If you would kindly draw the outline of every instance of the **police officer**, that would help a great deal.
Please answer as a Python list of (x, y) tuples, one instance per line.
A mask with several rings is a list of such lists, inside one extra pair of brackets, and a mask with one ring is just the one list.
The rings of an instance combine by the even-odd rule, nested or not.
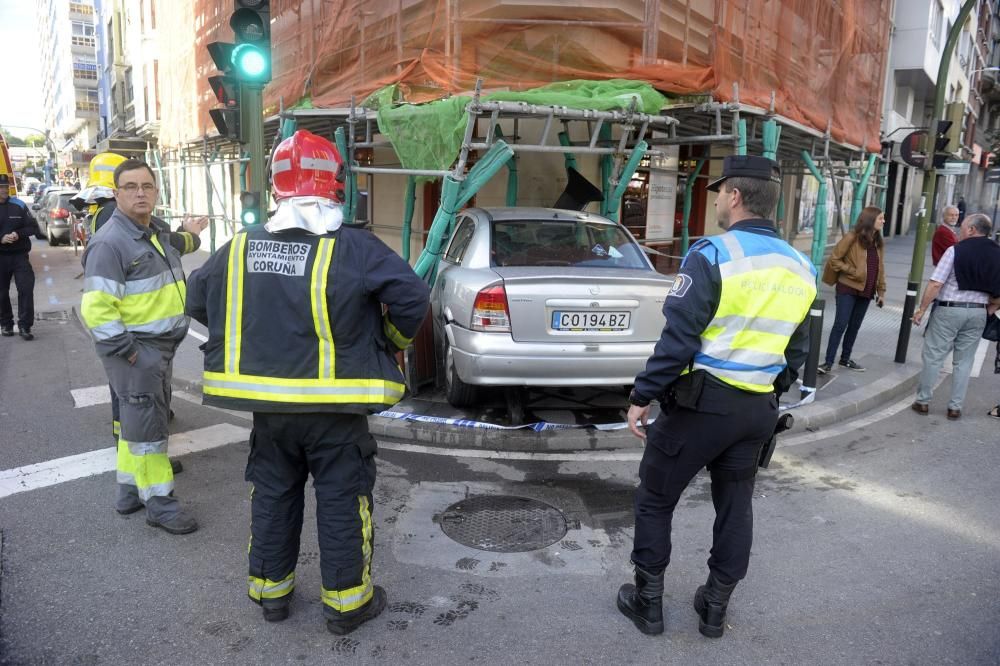
[[(771, 219), (780, 194), (780, 171), (776, 162), (757, 156), (726, 156), (721, 177), (708, 188), (719, 193), (715, 204), (718, 222), (727, 233), (702, 239), (692, 246), (664, 303), (664, 329), (645, 370), (636, 377), (627, 419), (631, 432), (647, 442), (639, 470), (640, 484), (635, 495), (635, 536), (631, 560), (635, 567), (635, 583), (620, 587), (617, 606), (645, 634), (663, 632), (662, 602), (664, 573), (671, 557), (671, 517), (682, 493), (701, 468), (708, 467), (716, 516), (707, 583), (697, 589), (694, 602), (703, 636), (721, 637), (730, 594), (747, 572), (752, 536), (752, 493), (760, 450), (775, 428), (778, 416), (777, 389), (780, 393), (792, 383), (808, 352), (808, 330), (803, 322), (815, 297), (815, 271), (807, 259), (779, 238)], [(661, 416), (643, 433), (652, 400), (661, 402)]]
[(386, 604), (385, 590), (372, 584), (374, 441), (368, 430), (367, 415), (387, 408), (402, 398), (405, 388), (394, 354), (408, 346), (426, 316), (430, 290), (403, 259), (365, 229), (341, 227), (344, 192), (341, 157), (329, 140), (300, 130), (277, 146), (272, 163), (272, 185), (278, 209), (264, 227), (248, 227), (215, 254), (189, 280), (188, 313), (208, 327), (203, 388), (205, 404), (254, 413), (246, 480), (252, 483), (248, 595), (262, 607), (265, 621), (285, 620), (294, 588), (307, 476), (314, 476), (322, 584), (321, 596), (329, 632), (343, 636), (379, 614)]
[(6, 174), (0, 174), (0, 333), (5, 337), (13, 336), (14, 317), (9, 294), (11, 280), (14, 280), (18, 296), (18, 333), (25, 340), (33, 340), (31, 329), (34, 320), (33, 290), (35, 279), (33, 270), (28, 257), (31, 247), (31, 236), (38, 232), (37, 225), (26, 204), (19, 199), (10, 196), (10, 177)]

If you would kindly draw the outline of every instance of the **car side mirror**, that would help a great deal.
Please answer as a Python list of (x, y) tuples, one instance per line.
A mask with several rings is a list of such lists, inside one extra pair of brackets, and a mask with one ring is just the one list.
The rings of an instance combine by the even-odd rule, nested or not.
[(37, 211), (41, 209), (41, 205), (36, 203), (31, 205), (31, 209), (34, 211)]

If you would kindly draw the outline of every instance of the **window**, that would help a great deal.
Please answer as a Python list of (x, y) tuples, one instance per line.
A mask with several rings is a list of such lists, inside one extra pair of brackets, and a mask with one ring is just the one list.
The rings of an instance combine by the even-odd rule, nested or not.
[(474, 235), (475, 223), (471, 218), (464, 218), (457, 227), (444, 259), (454, 263), (460, 263)]
[(94, 25), (80, 21), (72, 21), (72, 36), (80, 36), (93, 37), (95, 33)]
[(940, 0), (932, 0), (931, 5), (931, 11), (932, 11), (929, 29), (931, 41), (935, 47), (941, 48), (941, 37), (944, 9)]
[(642, 250), (618, 225), (577, 222), (526, 220), (493, 223), (492, 257), (495, 266), (565, 266), (607, 268), (648, 269)]

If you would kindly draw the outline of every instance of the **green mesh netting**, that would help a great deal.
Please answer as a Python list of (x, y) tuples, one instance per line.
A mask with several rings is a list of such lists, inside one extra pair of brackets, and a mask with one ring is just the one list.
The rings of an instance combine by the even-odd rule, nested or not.
[[(379, 130), (391, 141), (403, 168), (411, 169), (448, 170), (459, 156), (468, 118), (465, 108), (472, 99), (465, 96), (453, 97), (424, 104), (402, 104), (400, 89), (394, 84), (373, 93), (363, 103), (365, 107), (377, 109)], [(668, 99), (647, 83), (621, 79), (604, 81), (591, 81), (581, 80), (555, 83), (538, 88), (519, 92), (503, 91), (483, 96), (483, 101), (507, 101), (604, 111), (628, 109), (634, 99), (638, 100), (636, 110), (642, 113), (657, 114)]]

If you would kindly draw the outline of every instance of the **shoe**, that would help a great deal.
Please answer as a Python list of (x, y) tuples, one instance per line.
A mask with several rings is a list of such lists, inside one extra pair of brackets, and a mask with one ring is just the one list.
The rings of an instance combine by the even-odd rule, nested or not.
[(949, 408), (947, 411), (947, 416), (948, 420), (957, 420), (961, 418), (961, 410), (958, 410)]
[(841, 359), (838, 363), (838, 365), (854, 371), (860, 372), (864, 372), (866, 369), (862, 366), (858, 364), (854, 361), (849, 359), (845, 360)]
[(294, 591), (282, 597), (275, 599), (264, 599), (260, 601), (262, 608), (264, 620), (268, 622), (279, 622), (288, 618), (290, 611), (290, 601), (294, 593)]
[(721, 637), (724, 632), (726, 612), (731, 594), (735, 587), (735, 583), (727, 585), (722, 584), (710, 573), (706, 583), (698, 588), (693, 601), (694, 607), (699, 616), (699, 632), (706, 637), (715, 638)]
[(31, 329), (19, 329), (19, 334), (24, 340), (29, 341), (34, 339), (34, 337), (30, 330)]
[(184, 471), (183, 464), (178, 460), (174, 459), (170, 459), (171, 468), (174, 475), (176, 475)]
[(118, 514), (124, 516), (132, 514), (144, 508), (144, 504), (136, 498), (134, 498), (134, 503), (124, 504), (116, 504), (115, 509)]
[(620, 612), (630, 619), (642, 633), (649, 635), (663, 634), (664, 628), (662, 609), (662, 598), (664, 590), (664, 572), (655, 575), (635, 566), (635, 584), (625, 584), (620, 587), (617, 598), (617, 605)]
[(817, 375), (824, 375), (830, 373), (832, 370), (832, 365), (829, 363), (825, 363), (817, 366)]
[(365, 622), (378, 616), (384, 609), (386, 605), (386, 591), (381, 587), (376, 585), (373, 589), (373, 595), (371, 600), (359, 609), (345, 613), (336, 613), (336, 619), (327, 614), (327, 630), (333, 634), (343, 636), (352, 632)]
[(191, 533), (198, 529), (198, 524), (194, 519), (182, 511), (177, 514), (172, 518), (164, 521), (157, 521), (147, 516), (146, 521), (147, 525), (160, 528), (171, 534), (180, 535)]
[(923, 415), (929, 414), (929, 405), (924, 403), (915, 402), (911, 404), (911, 409), (917, 413)]
[(4, 329), (0, 329), (0, 334), (4, 337), (12, 337), (14, 334), (13, 328), (2, 328)]
[(1000, 404), (996, 405), (986, 415), (997, 418), (1000, 418)]
[(170, 409), (169, 411), (168, 418), (168, 422), (172, 422), (175, 418), (175, 414), (174, 410)]

